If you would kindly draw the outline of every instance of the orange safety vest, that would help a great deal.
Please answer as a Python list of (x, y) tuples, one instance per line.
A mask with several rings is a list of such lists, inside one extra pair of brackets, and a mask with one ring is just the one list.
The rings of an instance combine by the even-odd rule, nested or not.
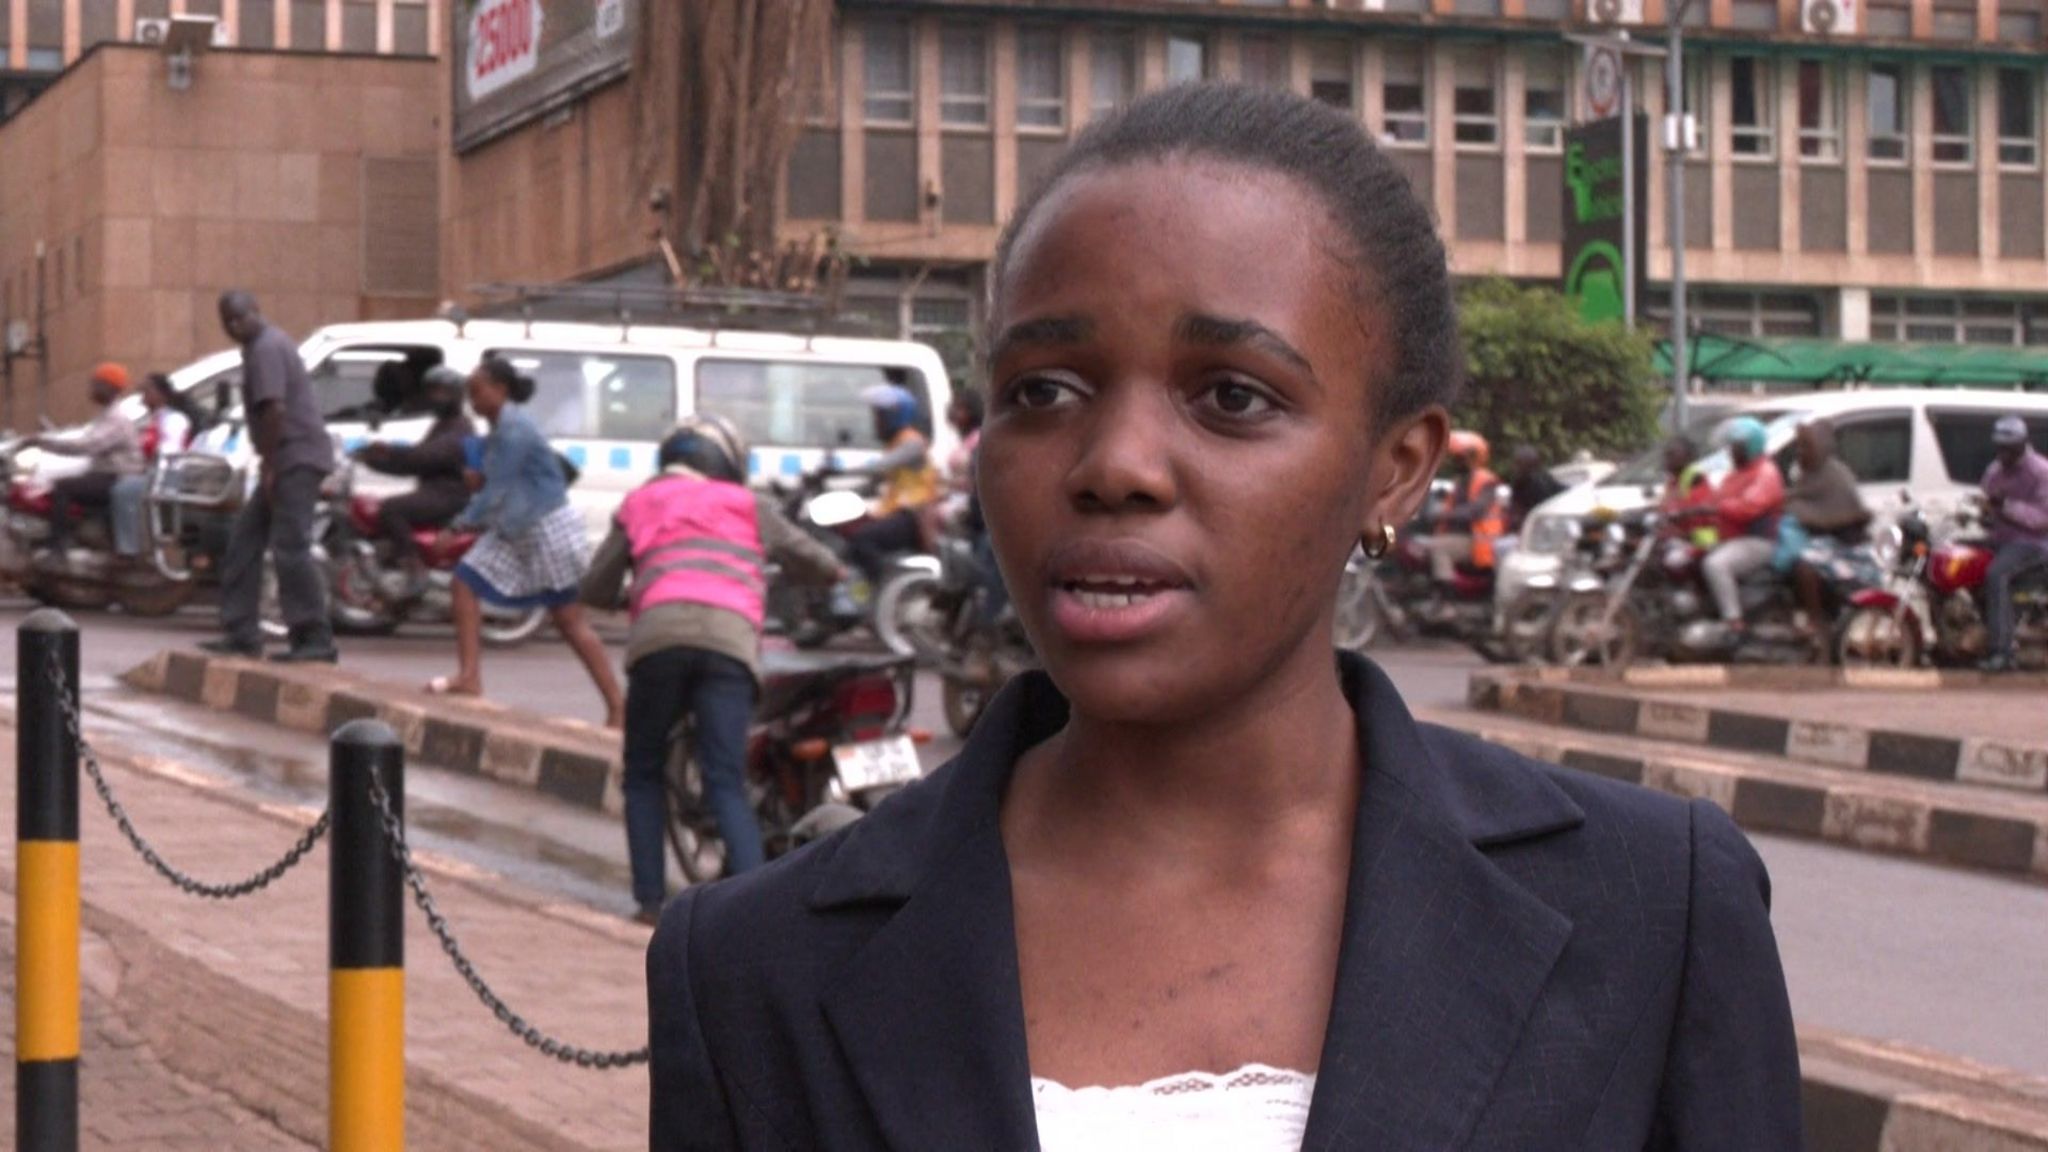
[[(1496, 542), (1506, 531), (1506, 512), (1502, 501), (1494, 498), (1485, 513), (1471, 523), (1470, 530), (1472, 541), (1471, 563), (1477, 568), (1492, 568), (1496, 561)], [(1464, 489), (1461, 502), (1470, 503), (1478, 499), (1482, 493), (1492, 495), (1501, 482), (1490, 470), (1480, 468), (1473, 471)]]

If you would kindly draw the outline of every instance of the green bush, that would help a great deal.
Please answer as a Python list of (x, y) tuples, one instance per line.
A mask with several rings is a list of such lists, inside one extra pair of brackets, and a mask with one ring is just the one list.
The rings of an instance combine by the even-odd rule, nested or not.
[(1653, 369), (1653, 335), (1642, 329), (1631, 331), (1615, 323), (1588, 323), (1562, 294), (1548, 287), (1527, 287), (1496, 279), (1471, 283), (1460, 292), (1460, 326), (1469, 378), (1454, 416), (1456, 426), (1480, 432), (1491, 442), (1498, 463), (1517, 445), (1534, 445), (1548, 462), (1557, 463), (1584, 449), (1601, 458), (1622, 459), (1654, 442), (1664, 391)]

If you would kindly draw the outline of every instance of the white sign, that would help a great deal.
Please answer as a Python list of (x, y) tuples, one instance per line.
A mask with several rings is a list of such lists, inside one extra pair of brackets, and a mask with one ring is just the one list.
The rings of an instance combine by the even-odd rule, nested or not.
[(624, 29), (626, 17), (624, 0), (598, 0), (595, 12), (594, 32), (597, 38), (603, 40), (613, 37)]
[(467, 89), (471, 100), (480, 100), (511, 83), (532, 74), (539, 62), (543, 16), (541, 0), (480, 0), (471, 12), (466, 69)]
[(1620, 54), (1611, 48), (1588, 46), (1584, 63), (1584, 90), (1588, 119), (1599, 120), (1619, 115), (1622, 101), (1622, 88), (1626, 81)]

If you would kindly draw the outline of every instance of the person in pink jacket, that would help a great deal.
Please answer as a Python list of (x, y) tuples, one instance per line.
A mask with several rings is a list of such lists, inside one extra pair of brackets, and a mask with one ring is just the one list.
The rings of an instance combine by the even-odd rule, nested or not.
[(1999, 454), (1987, 470), (1981, 485), (1989, 514), (1988, 523), (1995, 554), (1986, 577), (1985, 601), (1992, 649), (1981, 667), (1988, 671), (2010, 671), (2014, 666), (2014, 619), (2012, 584), (2019, 575), (2048, 563), (2048, 460), (2031, 447), (2028, 427), (2018, 415), (2006, 415), (1996, 422), (1992, 438)]
[(1723, 426), (1719, 438), (1726, 444), (1734, 467), (1717, 487), (1713, 505), (1721, 542), (1703, 562), (1703, 573), (1723, 621), (1735, 632), (1743, 627), (1739, 582), (1742, 576), (1768, 566), (1777, 547), (1778, 524), (1786, 498), (1782, 472), (1766, 453), (1766, 429), (1754, 418), (1740, 417)]

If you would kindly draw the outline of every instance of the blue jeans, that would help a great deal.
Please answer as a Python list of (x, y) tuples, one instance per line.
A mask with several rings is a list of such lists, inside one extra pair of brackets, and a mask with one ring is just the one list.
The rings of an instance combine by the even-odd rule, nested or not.
[(989, 533), (984, 529), (977, 536), (974, 543), (974, 553), (984, 594), (982, 603), (979, 623), (984, 627), (993, 627), (1009, 604), (1009, 597), (993, 549)]
[(641, 907), (659, 906), (666, 897), (665, 836), (669, 813), (665, 776), (672, 730), (685, 713), (693, 718), (694, 748), (707, 803), (726, 846), (726, 875), (734, 875), (764, 862), (761, 832), (745, 790), (745, 746), (756, 693), (755, 679), (743, 664), (723, 654), (676, 646), (650, 653), (635, 661), (628, 670), (624, 740), (624, 808), (634, 898)]
[(2048, 546), (2030, 541), (2013, 541), (1998, 546), (1986, 575), (1985, 597), (1991, 654), (2009, 656), (2013, 653), (2015, 624), (2011, 587), (2014, 579), (2036, 567), (2048, 565)]
[(117, 554), (127, 557), (139, 556), (143, 534), (143, 501), (149, 487), (149, 476), (140, 474), (123, 476), (114, 482), (110, 495), (110, 525)]

